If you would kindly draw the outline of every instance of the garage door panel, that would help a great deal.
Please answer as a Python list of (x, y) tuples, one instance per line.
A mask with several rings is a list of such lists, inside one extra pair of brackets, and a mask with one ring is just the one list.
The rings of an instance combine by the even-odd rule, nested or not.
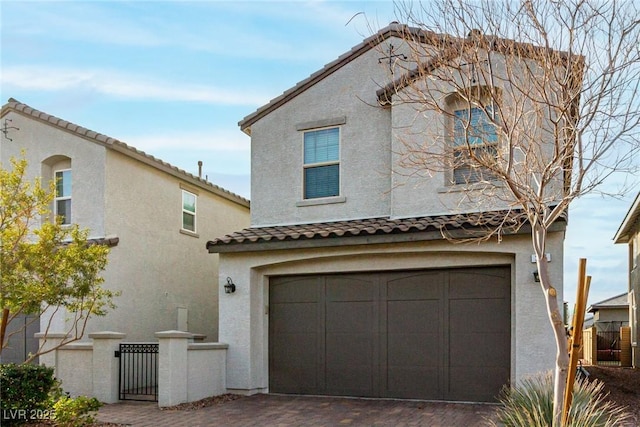
[(449, 384), (448, 399), (453, 400), (491, 402), (495, 401), (506, 382), (505, 378), (509, 379), (509, 369), (505, 367), (479, 369), (471, 365), (466, 367), (450, 368), (449, 373)]
[(360, 334), (327, 334), (326, 339), (326, 353), (325, 357), (328, 365), (337, 365), (372, 366), (372, 354), (373, 340), (370, 335)]
[(369, 334), (373, 331), (373, 325), (375, 306), (372, 302), (334, 302), (326, 304), (326, 329), (327, 333), (353, 332), (357, 332)]
[(441, 346), (439, 346), (439, 338), (438, 334), (390, 334), (387, 338), (387, 366), (407, 366), (424, 367), (436, 365), (440, 363)]
[[(274, 366), (280, 365), (289, 366), (310, 366), (316, 363), (318, 348), (318, 339), (316, 334), (282, 334), (272, 343), (273, 361)], [(287, 345), (292, 342), (299, 343), (295, 345)]]
[(510, 329), (507, 322), (509, 315), (507, 311), (508, 305), (505, 300), (479, 299), (470, 299), (466, 300), (452, 300), (449, 304), (449, 323), (452, 333), (470, 331), (484, 333), (489, 333), (502, 332)]
[(421, 301), (391, 301), (387, 303), (387, 320), (386, 324), (388, 333), (421, 333), (429, 330), (433, 330), (437, 332), (442, 316), (441, 304), (439, 300), (423, 300)]
[(274, 391), (276, 390), (280, 393), (307, 394), (317, 393), (318, 387), (318, 377), (315, 369), (305, 366), (290, 366), (286, 367), (274, 367), (270, 368), (270, 377), (274, 377), (270, 382), (270, 386)]
[(451, 336), (450, 341), (450, 366), (473, 366), (482, 369), (488, 367), (498, 367), (503, 366), (510, 360), (509, 343), (509, 334), (497, 334), (462, 333)]
[(370, 366), (337, 367), (327, 368), (326, 373), (326, 381), (327, 385), (326, 394), (346, 396), (371, 397), (375, 397), (377, 394), (373, 386), (373, 378)]
[(271, 282), (270, 291), (270, 303), (306, 302), (313, 303), (317, 303), (320, 297), (319, 280), (317, 277), (302, 277), (300, 278), (276, 278)]
[(346, 302), (367, 301), (373, 301), (376, 297), (376, 290), (373, 285), (371, 279), (365, 279), (359, 276), (354, 277), (342, 276), (329, 276), (326, 281), (326, 301), (342, 301)]
[(387, 281), (387, 300), (405, 300), (438, 299), (442, 297), (442, 291), (441, 284), (443, 281), (444, 273), (440, 272), (424, 272), (419, 274), (415, 273), (409, 274), (404, 274), (400, 277), (393, 279)]
[[(511, 333), (510, 268), (463, 268), (443, 270), (330, 275), (272, 280), (270, 284), (270, 388), (273, 392), (453, 400), (494, 401), (502, 386), (509, 381)], [(293, 295), (287, 295), (287, 287), (295, 290)], [(309, 288), (302, 291), (295, 286)]]
[(462, 298), (502, 298), (505, 294), (505, 282), (508, 286), (511, 278), (505, 273), (495, 269), (486, 269), (470, 269), (467, 271), (452, 271), (450, 275), (450, 280), (449, 297), (453, 299)]
[(388, 372), (387, 390), (383, 397), (407, 398), (420, 399), (442, 399), (442, 391), (440, 387), (440, 370), (434, 367), (412, 368), (394, 367), (390, 366)]
[(280, 333), (309, 332), (317, 333), (318, 323), (318, 305), (307, 303), (291, 303), (289, 304), (272, 304), (271, 307), (270, 327), (273, 332)]

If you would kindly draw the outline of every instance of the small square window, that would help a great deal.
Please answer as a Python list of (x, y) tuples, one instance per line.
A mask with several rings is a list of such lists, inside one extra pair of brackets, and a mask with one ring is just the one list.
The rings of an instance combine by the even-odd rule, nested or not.
[(182, 190), (182, 229), (196, 233), (196, 210), (197, 196), (194, 194), (184, 190)]

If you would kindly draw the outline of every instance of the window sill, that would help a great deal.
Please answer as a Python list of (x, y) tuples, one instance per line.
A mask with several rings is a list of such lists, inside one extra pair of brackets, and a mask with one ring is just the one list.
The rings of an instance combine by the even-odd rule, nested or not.
[(346, 202), (346, 196), (335, 196), (331, 197), (312, 199), (308, 199), (296, 202), (296, 207), (301, 207), (321, 205), (344, 203)]
[(200, 237), (199, 234), (196, 233), (188, 230), (182, 229), (181, 229), (178, 231), (182, 234), (193, 237), (198, 238)]
[(478, 183), (466, 184), (454, 184), (447, 186), (437, 188), (437, 193), (447, 193), (468, 191), (482, 189), (489, 187), (496, 188), (500, 188), (504, 186), (503, 181), (497, 181), (482, 182)]

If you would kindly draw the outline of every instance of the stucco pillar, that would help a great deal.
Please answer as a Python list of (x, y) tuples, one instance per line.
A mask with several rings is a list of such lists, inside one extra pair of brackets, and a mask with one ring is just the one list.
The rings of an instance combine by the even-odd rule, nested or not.
[[(45, 351), (57, 347), (67, 336), (67, 334), (61, 333), (48, 333), (40, 332), (33, 335), (35, 338), (39, 339), (39, 343), (40, 351)], [(56, 349), (45, 354), (41, 354), (39, 357), (39, 363), (42, 365), (54, 368), (54, 375), (57, 375), (58, 360), (57, 355), (58, 353)]]
[(102, 402), (107, 403), (115, 403), (119, 401), (119, 359), (115, 357), (115, 353), (119, 348), (119, 344), (127, 334), (117, 332), (105, 331), (101, 332), (90, 333), (89, 338), (93, 339), (92, 365), (93, 385), (93, 396)]
[(169, 331), (158, 332), (154, 335), (158, 338), (159, 344), (159, 362), (158, 385), (158, 406), (162, 407), (169, 406), (173, 406), (187, 401), (188, 366), (187, 355), (187, 350), (189, 341), (192, 337), (191, 333), (173, 330)]
[[(226, 386), (228, 392), (245, 395), (266, 391), (260, 380), (262, 376), (260, 368), (262, 360), (267, 356), (263, 353), (262, 342), (262, 335), (265, 331), (262, 323), (266, 308), (263, 299), (264, 287), (259, 284), (261, 278), (252, 276), (241, 258), (238, 262), (230, 260), (227, 254), (220, 254), (219, 297), (219, 340), (228, 344), (226, 368)], [(226, 294), (223, 285), (227, 277), (231, 277), (236, 286), (235, 293)]]

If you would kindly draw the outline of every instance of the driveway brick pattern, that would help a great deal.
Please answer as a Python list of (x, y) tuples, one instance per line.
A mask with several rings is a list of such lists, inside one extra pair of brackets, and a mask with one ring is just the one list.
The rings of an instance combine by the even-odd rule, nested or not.
[(177, 427), (218, 426), (273, 426), (282, 427), (305, 426), (420, 426), (441, 427), (461, 426), (465, 427), (480, 426), (487, 426), (494, 415), (496, 405), (396, 400), (362, 399), (258, 394), (195, 410), (160, 410), (155, 403), (141, 402), (126, 402), (102, 406), (96, 419), (101, 422), (141, 427), (146, 426), (173, 426)]

